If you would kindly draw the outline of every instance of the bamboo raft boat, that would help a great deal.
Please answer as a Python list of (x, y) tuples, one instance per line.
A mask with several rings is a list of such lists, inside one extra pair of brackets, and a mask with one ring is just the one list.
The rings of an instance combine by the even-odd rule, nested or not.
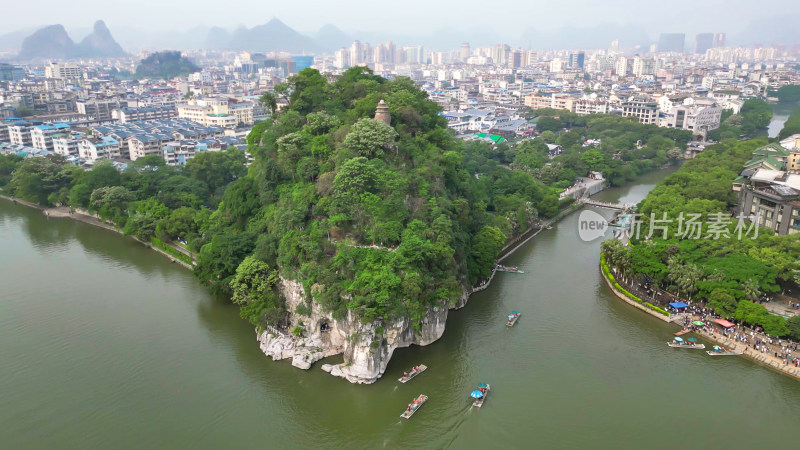
[(687, 328), (684, 328), (684, 329), (675, 333), (674, 332), (674, 336), (681, 336), (689, 333), (693, 331)]
[(707, 354), (711, 356), (726, 356), (741, 355), (744, 353), (741, 351), (727, 351), (729, 350), (721, 351), (715, 351), (711, 350), (713, 351), (706, 351)]
[(502, 272), (515, 273), (524, 274), (525, 272), (516, 267), (497, 265), (496, 269), (498, 272)]
[(674, 348), (698, 349), (704, 349), (705, 345), (703, 344), (689, 343), (682, 343), (668, 342), (667, 345)]
[(478, 407), (482, 407), (482, 406), (486, 399), (491, 388), (489, 384), (486, 384), (486, 391), (482, 397), (475, 399), (473, 406)]
[(405, 375), (397, 380), (400, 381), (398, 382), (405, 383), (409, 381), (420, 374), (427, 369), (427, 366), (423, 365), (419, 365), (417, 370), (416, 371), (412, 369), (412, 370), (408, 372), (408, 375)]
[(428, 400), (428, 396), (422, 394), (414, 400), (418, 401), (416, 405), (412, 405), (410, 409), (408, 407), (400, 417), (403, 418), (408, 419), (413, 416), (416, 411), (420, 409), (423, 404)]
[(506, 325), (509, 327), (513, 327), (521, 315), (521, 313), (517, 311), (513, 311), (513, 312), (508, 320)]

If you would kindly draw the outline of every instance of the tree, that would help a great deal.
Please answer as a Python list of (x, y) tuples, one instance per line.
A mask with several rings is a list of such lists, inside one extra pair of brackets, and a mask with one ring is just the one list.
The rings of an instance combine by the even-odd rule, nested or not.
[(581, 161), (589, 171), (601, 171), (605, 167), (603, 154), (596, 150), (592, 149), (587, 151), (581, 155)]
[(682, 160), (684, 157), (684, 151), (677, 147), (672, 147), (674, 148), (669, 149), (666, 154), (668, 158), (672, 163), (676, 163), (678, 161)]
[(97, 211), (102, 218), (112, 220), (118, 223), (122, 221), (123, 212), (127, 209), (129, 203), (135, 199), (134, 194), (126, 188), (121, 186), (114, 186), (112, 187), (102, 187), (97, 189), (92, 192), (89, 202), (89, 207), (91, 211)]
[(473, 239), (470, 252), (470, 274), (473, 281), (477, 281), (483, 279), (488, 278), (494, 265), (499, 252), (505, 243), (506, 237), (497, 227), (491, 226), (484, 226)]
[(198, 231), (198, 226), (195, 217), (197, 213), (194, 209), (187, 207), (181, 207), (171, 211), (168, 216), (162, 219), (159, 223), (157, 229), (157, 235), (160, 230), (170, 239), (179, 238), (185, 239), (189, 234)]
[(368, 158), (379, 157), (383, 155), (383, 150), (389, 148), (398, 135), (394, 129), (382, 122), (374, 119), (364, 118), (354, 124), (344, 141), (344, 145), (355, 152), (360, 156)]
[(253, 250), (255, 242), (255, 235), (251, 233), (236, 233), (224, 232), (220, 234), (215, 234), (209, 243), (203, 246), (198, 256), (195, 272), (200, 281), (209, 286), (212, 293), (219, 295), (231, 295), (230, 283), (239, 265)]
[(753, 279), (749, 279), (744, 281), (741, 285), (741, 289), (743, 293), (745, 298), (749, 300), (756, 300), (760, 294), (760, 289), (758, 284)]
[(170, 213), (168, 208), (152, 198), (143, 201), (137, 202), (136, 205), (125, 224), (124, 231), (126, 235), (134, 235), (138, 238), (144, 240), (148, 240), (155, 235), (156, 229), (159, 221), (168, 217)]
[(536, 124), (536, 128), (539, 132), (550, 131), (555, 133), (560, 131), (564, 128), (564, 124), (558, 119), (551, 117), (540, 117)]
[(775, 94), (778, 98), (780, 102), (790, 103), (794, 103), (800, 101), (800, 85), (784, 85), (779, 88)]
[(230, 287), (232, 292), (232, 301), (237, 304), (245, 304), (258, 299), (263, 296), (268, 294), (274, 285), (278, 282), (279, 278), (277, 271), (271, 269), (268, 264), (251, 256), (247, 256), (236, 269), (236, 273), (230, 283)]
[(746, 100), (742, 106), (740, 113), (742, 120), (742, 130), (748, 134), (752, 134), (756, 131), (761, 129), (762, 130), (767, 128), (772, 118), (772, 109), (767, 103), (762, 100), (753, 98)]
[(794, 315), (788, 319), (787, 324), (791, 337), (795, 340), (800, 341), (800, 315)]
[(555, 134), (553, 131), (547, 130), (543, 130), (540, 135), (543, 141), (547, 143), (554, 143), (556, 138)]
[(245, 161), (245, 157), (243, 152), (234, 148), (218, 152), (205, 152), (199, 153), (187, 162), (185, 171), (193, 178), (203, 182), (207, 185), (210, 192), (215, 192), (246, 173)]
[(277, 111), (277, 100), (274, 94), (269, 92), (264, 92), (259, 99), (259, 104), (265, 108), (270, 114), (275, 114)]
[(19, 163), (14, 170), (8, 189), (17, 197), (44, 205), (51, 205), (50, 196), (63, 189), (68, 189), (76, 174), (71, 167), (65, 166), (62, 158), (28, 158)]
[(723, 289), (715, 289), (709, 297), (708, 306), (714, 310), (718, 314), (723, 317), (731, 317), (736, 310), (737, 303), (735, 298)]

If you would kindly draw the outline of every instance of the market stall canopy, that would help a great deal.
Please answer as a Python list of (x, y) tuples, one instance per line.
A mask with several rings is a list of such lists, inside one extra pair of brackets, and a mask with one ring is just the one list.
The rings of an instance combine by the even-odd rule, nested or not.
[(724, 319), (718, 318), (720, 319), (715, 319), (714, 322), (720, 325), (725, 328), (730, 328), (735, 326), (735, 324), (731, 323), (731, 322)]
[(682, 302), (673, 302), (668, 304), (675, 309), (683, 309), (688, 307), (688, 305), (686, 303)]

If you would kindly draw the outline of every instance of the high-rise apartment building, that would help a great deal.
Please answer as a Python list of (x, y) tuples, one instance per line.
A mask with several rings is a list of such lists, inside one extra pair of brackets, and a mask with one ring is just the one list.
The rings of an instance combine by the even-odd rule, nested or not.
[(465, 63), (470, 56), (471, 52), (470, 48), (470, 44), (465, 42), (461, 44), (460, 51), (460, 60)]
[(714, 34), (710, 33), (700, 33), (695, 36), (695, 41), (694, 54), (705, 54), (707, 50), (714, 46)]
[(624, 57), (618, 57), (615, 63), (614, 71), (617, 76), (625, 76), (628, 71), (628, 58)]
[(714, 33), (713, 43), (713, 47), (717, 48), (718, 47), (725, 47), (726, 43), (726, 33), (716, 33), (715, 35)]
[(585, 55), (585, 51), (580, 51), (569, 54), (569, 68), (584, 70)]
[(659, 38), (658, 49), (659, 52), (683, 52), (685, 44), (685, 34), (681, 33), (662, 33)]

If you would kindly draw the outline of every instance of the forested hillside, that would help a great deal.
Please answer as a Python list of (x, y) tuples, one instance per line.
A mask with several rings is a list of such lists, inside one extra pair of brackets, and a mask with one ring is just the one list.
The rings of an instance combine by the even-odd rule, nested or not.
[[(542, 187), (529, 174), (488, 163), (489, 147), (484, 144), (466, 144), (450, 135), (436, 105), (408, 78), (387, 81), (364, 68), (354, 68), (332, 83), (314, 70), (305, 70), (291, 79), (285, 92), (290, 105), (267, 122), (257, 125), (249, 137), (250, 151), (256, 159), (248, 175), (231, 184), (213, 218), (216, 228), (200, 253), (197, 275), (217, 291), (225, 291), (236, 272), (237, 261), (250, 254), (261, 264), (259, 271), (276, 271), (284, 277), (299, 280), (315, 301), (341, 319), (349, 310), (366, 321), (404, 316), (419, 319), (429, 306), (451, 304), (460, 298), (464, 288), (489, 275), (499, 250), (511, 235), (522, 232), (540, 216), (554, 215), (558, 209), (557, 190)], [(247, 317), (254, 322), (276, 317), (274, 297), (259, 307), (262, 296), (247, 291), (251, 278), (240, 271), (238, 278)], [(392, 126), (372, 118), (381, 98), (389, 105)]]

